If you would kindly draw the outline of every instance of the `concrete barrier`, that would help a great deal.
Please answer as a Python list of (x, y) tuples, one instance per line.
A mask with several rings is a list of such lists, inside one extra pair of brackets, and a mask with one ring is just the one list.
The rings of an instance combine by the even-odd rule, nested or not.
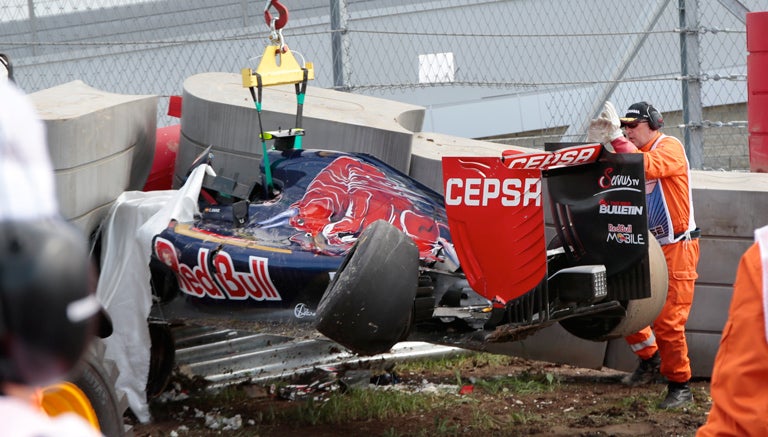
[(63, 216), (89, 234), (95, 229), (106, 214), (113, 201), (123, 192), (129, 190), (141, 190), (151, 169), (154, 150), (156, 126), (157, 97), (147, 95), (124, 95), (109, 93), (91, 87), (79, 80), (67, 83), (30, 94), (31, 99), (45, 125), (47, 142), (54, 170), (60, 209)]
[(533, 152), (534, 150), (520, 147), (470, 139), (436, 133), (418, 132), (414, 134), (410, 171), (408, 175), (443, 195), (442, 166), (442, 158), (450, 156), (501, 156), (502, 152), (512, 149), (524, 152)]
[[(214, 153), (214, 169), (222, 175), (235, 179), (253, 172), (253, 166), (258, 165), (262, 157), (259, 115), (247, 88), (243, 88), (240, 74), (226, 73), (204, 73), (187, 78), (184, 83), (180, 146), (176, 162), (176, 187), (191, 161), (210, 144)], [(424, 108), (392, 101), (308, 86), (301, 123), (307, 134), (302, 139), (303, 147), (373, 154), (399, 170), (407, 173), (410, 163), (413, 132), (421, 130), (425, 112)], [(294, 86), (275, 86), (263, 88), (261, 122), (264, 131), (288, 130), (295, 127), (295, 117), (297, 110), (296, 92)]]

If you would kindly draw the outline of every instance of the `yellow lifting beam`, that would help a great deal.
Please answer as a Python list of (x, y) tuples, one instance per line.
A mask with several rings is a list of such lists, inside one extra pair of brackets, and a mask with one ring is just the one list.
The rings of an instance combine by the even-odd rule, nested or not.
[(243, 87), (250, 88), (259, 86), (258, 77), (261, 76), (261, 86), (269, 86), (291, 84), (296, 84), (305, 80), (305, 69), (307, 73), (306, 80), (314, 80), (314, 70), (312, 62), (305, 62), (304, 68), (299, 64), (291, 51), (285, 45), (281, 51), (280, 46), (270, 45), (265, 48), (259, 64), (255, 72), (249, 68), (245, 68), (241, 69)]

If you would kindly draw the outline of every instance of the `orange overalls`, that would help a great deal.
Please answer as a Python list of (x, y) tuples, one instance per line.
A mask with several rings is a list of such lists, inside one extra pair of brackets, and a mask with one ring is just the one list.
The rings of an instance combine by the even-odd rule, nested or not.
[[(644, 154), (644, 163), (649, 219), (649, 227), (661, 245), (668, 266), (669, 284), (666, 302), (653, 324), (625, 338), (633, 352), (642, 359), (649, 359), (658, 349), (661, 359), (660, 372), (671, 382), (686, 382), (692, 377), (685, 332), (685, 327), (693, 300), (695, 281), (698, 277), (696, 270), (699, 258), (699, 241), (690, 237), (690, 231), (695, 230), (689, 172), (689, 166), (683, 145), (675, 138), (658, 133), (638, 151)], [(622, 137), (613, 142), (629, 141)]]
[(696, 437), (731, 436), (735, 437), (768, 436), (768, 337), (765, 307), (768, 303), (768, 292), (765, 288), (768, 283), (764, 276), (768, 273), (768, 269), (762, 269), (763, 264), (768, 265), (768, 226), (756, 231), (758, 243), (753, 244), (742, 257), (736, 274), (728, 319), (725, 325), (715, 360), (710, 389), (713, 402), (706, 424), (698, 430)]

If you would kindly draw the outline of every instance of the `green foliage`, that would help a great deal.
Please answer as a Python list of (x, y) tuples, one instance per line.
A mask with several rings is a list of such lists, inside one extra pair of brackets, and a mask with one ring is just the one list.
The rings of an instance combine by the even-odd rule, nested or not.
[(299, 425), (314, 425), (320, 423), (342, 423), (351, 421), (370, 420), (383, 420), (398, 417), (416, 412), (422, 413), (427, 412), (438, 406), (443, 407), (448, 402), (457, 402), (456, 398), (437, 397), (431, 394), (411, 393), (406, 393), (395, 390), (379, 390), (357, 389), (342, 393), (337, 393), (332, 395), (325, 400), (317, 401), (311, 399), (304, 401), (296, 402), (295, 407), (280, 412), (275, 419), (279, 421), (291, 421)]
[(514, 393), (520, 393), (524, 394), (550, 392), (554, 390), (559, 383), (553, 374), (549, 373), (542, 374), (530, 373), (523, 373), (515, 376), (508, 375), (486, 380), (479, 380), (475, 381), (475, 386), (491, 394), (496, 394), (509, 392)]
[(452, 422), (450, 419), (435, 416), (434, 420), (435, 426), (435, 431), (437, 435), (444, 436), (452, 436), (460, 434), (460, 425)]
[(516, 358), (508, 356), (495, 354), (475, 352), (467, 352), (463, 351), (456, 354), (436, 359), (432, 358), (401, 362), (397, 364), (398, 371), (402, 373), (416, 373), (467, 369), (490, 366), (502, 366), (507, 365), (513, 362)]

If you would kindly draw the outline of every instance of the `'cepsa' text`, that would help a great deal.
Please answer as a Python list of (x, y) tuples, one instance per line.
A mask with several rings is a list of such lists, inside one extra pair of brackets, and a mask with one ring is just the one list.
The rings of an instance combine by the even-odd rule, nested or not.
[(541, 206), (541, 180), (537, 178), (509, 178), (505, 179), (487, 178), (451, 178), (446, 181), (445, 190), (445, 200), (447, 205), (487, 206), (493, 202), (505, 207), (526, 206), (532, 205)]

